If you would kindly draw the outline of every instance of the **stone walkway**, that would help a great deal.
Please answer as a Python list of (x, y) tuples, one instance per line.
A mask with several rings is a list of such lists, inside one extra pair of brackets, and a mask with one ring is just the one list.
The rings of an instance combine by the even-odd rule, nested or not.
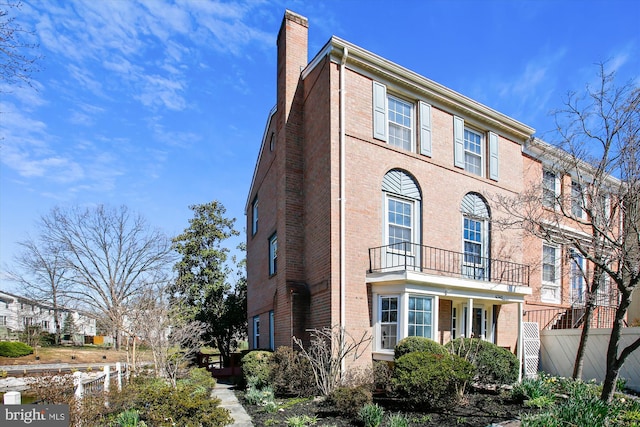
[(235, 422), (229, 426), (244, 427), (252, 427), (253, 425), (250, 417), (238, 400), (233, 390), (233, 385), (218, 381), (214, 390), (213, 395), (221, 400), (220, 407), (228, 409), (234, 421)]

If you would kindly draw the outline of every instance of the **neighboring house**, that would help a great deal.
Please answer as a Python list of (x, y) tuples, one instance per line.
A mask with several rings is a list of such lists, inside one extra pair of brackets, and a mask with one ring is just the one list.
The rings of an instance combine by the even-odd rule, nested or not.
[[(479, 337), (519, 353), (523, 317), (528, 310), (546, 308), (570, 308), (570, 300), (564, 297), (569, 280), (563, 277), (560, 248), (550, 248), (525, 236), (523, 231), (493, 229), (492, 218), (502, 212), (486, 195), (509, 197), (521, 193), (533, 178), (539, 183), (543, 178), (542, 162), (532, 154), (522, 154), (531, 143), (534, 129), (347, 41), (334, 37), (309, 61), (307, 51), (308, 19), (287, 10), (278, 37), (277, 102), (267, 121), (246, 205), (249, 344), (251, 348), (272, 348), (292, 344), (292, 335), (308, 340), (310, 329), (341, 325), (354, 337), (367, 332), (373, 339), (369, 348), (373, 359), (392, 360), (394, 345), (405, 336), (420, 335), (445, 343), (456, 337)], [(553, 264), (553, 272), (540, 266), (542, 259)]]
[[(19, 332), (23, 332), (26, 326), (38, 326), (43, 331), (50, 333), (55, 333), (54, 310), (51, 306), (34, 301), (27, 298), (0, 291), (0, 327), (6, 334)], [(68, 313), (72, 313), (77, 334), (85, 336), (96, 336), (96, 319), (80, 311), (60, 308), (60, 313), (61, 329)], [(0, 339), (4, 338), (0, 335)]]

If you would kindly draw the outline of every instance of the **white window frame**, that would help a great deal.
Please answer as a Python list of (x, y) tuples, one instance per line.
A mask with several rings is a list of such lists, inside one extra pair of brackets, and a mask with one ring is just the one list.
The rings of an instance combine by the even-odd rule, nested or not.
[(260, 341), (260, 317), (258, 316), (254, 316), (253, 319), (253, 348), (256, 349), (261, 348), (259, 347)]
[(274, 315), (274, 311), (272, 310), (270, 311), (269, 312), (269, 347), (271, 350), (275, 350), (275, 330)]
[[(372, 87), (373, 91), (372, 95), (373, 117), (373, 138), (384, 142), (395, 147), (412, 152), (416, 152), (417, 148), (418, 130), (421, 146), (421, 154), (431, 156), (431, 106), (422, 101), (418, 101), (393, 94), (388, 93), (386, 85), (376, 81), (372, 81)], [(401, 103), (408, 107), (410, 116), (409, 125), (405, 123), (398, 123), (390, 118), (389, 104), (391, 100), (396, 101)], [(408, 147), (403, 144), (400, 146), (390, 142), (390, 127), (398, 125), (405, 129), (408, 129), (409, 136)], [(420, 118), (416, 117), (419, 109)]]
[[(541, 281), (542, 285), (541, 290), (541, 302), (560, 303), (561, 297), (560, 293), (561, 289), (560, 276), (560, 249), (558, 246), (546, 243), (543, 243), (542, 248), (542, 254)], [(545, 248), (553, 249), (554, 253), (554, 270), (553, 268), (554, 276), (554, 280), (552, 281), (545, 280), (545, 276), (544, 269), (545, 265), (551, 265), (545, 262)], [(547, 296), (551, 293), (551, 297)]]
[(258, 218), (259, 206), (258, 202), (259, 202), (257, 195), (253, 200), (252, 205), (252, 235), (256, 234), (258, 230)]
[(269, 275), (271, 276), (277, 274), (277, 232), (271, 235), (268, 241), (269, 242), (268, 246), (269, 250)]
[(571, 204), (571, 212), (576, 218), (580, 219), (584, 218), (586, 213), (584, 207), (583, 191), (582, 186), (578, 181), (572, 180), (571, 183), (571, 198), (570, 196)]
[[(415, 152), (415, 108), (414, 103), (394, 95), (387, 94), (387, 126), (388, 144), (395, 147), (408, 151)], [(392, 101), (400, 104), (404, 107), (408, 107), (410, 116), (409, 119), (410, 125), (403, 124), (391, 119), (391, 112), (390, 105)], [(392, 127), (397, 127), (402, 130), (407, 130), (409, 136), (408, 147), (404, 145), (408, 142), (402, 139), (402, 145), (392, 143), (391, 131)]]
[[(435, 307), (434, 309), (435, 302), (435, 298), (429, 295), (413, 294), (409, 294), (407, 300), (407, 317), (407, 324), (406, 326), (407, 336), (420, 336), (432, 339), (434, 338), (434, 325)], [(418, 298), (430, 301), (431, 307), (430, 311), (428, 311), (429, 315), (429, 320), (428, 327), (431, 334), (425, 335), (419, 335), (411, 334), (411, 325), (425, 327), (428, 325), (426, 323), (420, 324), (415, 322), (412, 324), (409, 319), (412, 311), (419, 312), (418, 310), (413, 310), (410, 308), (411, 304), (411, 300), (417, 298)], [(424, 314), (428, 312), (425, 310), (420, 310)], [(400, 316), (401, 319), (404, 319), (404, 316)]]
[(575, 249), (570, 249), (570, 275), (571, 297), (571, 303), (584, 304), (585, 302), (585, 284), (586, 284), (583, 272), (585, 271), (585, 261), (584, 256)]
[[(407, 205), (409, 205), (411, 218), (410, 217), (409, 240), (405, 242), (410, 244), (408, 245), (404, 245), (404, 249), (399, 248), (402, 245), (388, 249), (392, 252), (413, 253), (413, 243), (416, 243), (416, 200), (402, 197), (393, 194), (385, 193), (384, 203), (385, 201), (384, 212), (384, 240), (386, 245), (391, 245), (390, 227), (393, 226), (408, 228), (403, 225), (398, 225), (389, 221), (389, 203), (393, 201)], [(398, 244), (403, 242), (394, 242)]]
[(458, 314), (457, 316), (458, 311), (456, 305), (452, 304), (451, 321), (451, 339), (454, 339), (458, 337)]
[[(560, 193), (559, 180), (558, 173), (550, 169), (543, 169), (542, 184), (542, 202), (543, 206), (554, 209), (556, 209), (558, 206), (557, 200)], [(547, 178), (552, 175), (553, 177), (553, 189), (548, 185)], [(551, 201), (547, 200), (552, 191), (553, 198)]]
[[(462, 223), (462, 231), (463, 271), (464, 277), (479, 280), (486, 280), (488, 271), (487, 270), (487, 246), (488, 236), (487, 223), (486, 219), (463, 214)], [(473, 221), (479, 223), (481, 228), (480, 233), (480, 242), (468, 239), (465, 235), (466, 228), (464, 223), (467, 221)], [(467, 261), (466, 242), (473, 244), (480, 244), (480, 263), (470, 262)], [(474, 274), (470, 275), (466, 273), (464, 267), (469, 267), (473, 269)], [(476, 271), (481, 270), (481, 274), (479, 277)]]
[[(401, 303), (402, 303), (400, 295), (390, 295), (382, 294), (377, 296), (377, 328), (376, 326), (377, 336), (376, 345), (379, 350), (385, 352), (393, 352), (396, 344), (399, 340), (400, 335), (401, 313)], [(395, 322), (383, 322), (383, 311), (382, 313), (383, 301), (384, 300), (395, 300), (396, 304), (396, 317)], [(383, 345), (383, 328), (388, 325), (392, 327), (395, 323), (395, 343), (389, 348), (385, 348)]]
[(5, 315), (0, 315), (0, 326), (7, 326), (7, 316)]
[[(463, 131), (464, 155), (464, 170), (468, 172), (477, 176), (484, 177), (485, 175), (485, 152), (486, 148), (485, 137), (484, 133), (472, 128), (465, 126)], [(472, 151), (467, 148), (467, 144), (468, 140), (467, 135), (468, 133), (479, 137), (480, 141), (480, 152), (478, 153)], [(479, 158), (480, 169), (478, 174), (476, 171), (469, 170), (471, 169), (468, 166), (469, 162), (467, 161), (468, 157)]]

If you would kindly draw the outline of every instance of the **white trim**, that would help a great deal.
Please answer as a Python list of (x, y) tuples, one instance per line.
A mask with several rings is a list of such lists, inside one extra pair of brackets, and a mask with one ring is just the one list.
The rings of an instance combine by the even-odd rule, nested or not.
[[(390, 146), (412, 152), (416, 152), (416, 130), (415, 121), (416, 112), (415, 103), (394, 94), (386, 93), (386, 141)], [(410, 108), (410, 124), (408, 128), (409, 130), (409, 148), (405, 148), (404, 145), (400, 146), (391, 143), (391, 135), (390, 129), (392, 125), (397, 126), (401, 129), (408, 129), (405, 125), (392, 121), (389, 115), (389, 100), (396, 100), (398, 103), (405, 104)]]
[(307, 65), (300, 76), (304, 79), (320, 64), (325, 56), (329, 55), (334, 63), (342, 62), (344, 46), (349, 48), (349, 57), (347, 63), (348, 69), (367, 71), (371, 74), (375, 74), (377, 79), (395, 81), (400, 85), (416, 92), (416, 98), (426, 98), (446, 107), (446, 109), (462, 113), (466, 116), (471, 116), (493, 128), (502, 130), (515, 138), (516, 142), (522, 144), (532, 136), (536, 129), (532, 128), (457, 92), (375, 54), (338, 37), (333, 36)]
[[(540, 298), (541, 302), (556, 303), (561, 303), (561, 296), (561, 250), (560, 246), (543, 241), (541, 257), (541, 291)], [(546, 281), (544, 278), (545, 254), (545, 247), (553, 248), (555, 252), (554, 257), (555, 257), (554, 262), (555, 263), (554, 270), (554, 282)], [(555, 295), (551, 298), (547, 297), (545, 290), (554, 292)]]
[(271, 350), (275, 350), (275, 324), (274, 311), (272, 310), (270, 311), (269, 312), (269, 346)]
[(259, 342), (260, 334), (260, 316), (258, 315), (253, 317), (253, 332), (252, 336), (253, 348), (254, 349), (260, 348)]

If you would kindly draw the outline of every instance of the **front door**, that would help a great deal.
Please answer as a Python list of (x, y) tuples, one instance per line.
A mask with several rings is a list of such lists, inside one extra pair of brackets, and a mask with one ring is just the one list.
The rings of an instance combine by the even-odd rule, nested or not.
[(461, 326), (462, 336), (476, 338), (487, 339), (487, 310), (485, 310), (483, 306), (474, 306), (472, 310), (472, 328), (471, 333), (467, 333), (468, 317), (468, 305), (463, 305), (463, 317)]

